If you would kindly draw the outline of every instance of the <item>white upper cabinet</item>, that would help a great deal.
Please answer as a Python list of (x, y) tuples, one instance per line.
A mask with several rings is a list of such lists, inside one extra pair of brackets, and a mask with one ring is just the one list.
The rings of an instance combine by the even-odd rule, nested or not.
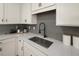
[(4, 18), (3, 15), (3, 5), (4, 4), (0, 3), (0, 24), (3, 24), (4, 20), (2, 19)]
[(22, 13), (22, 21), (21, 22), (26, 24), (30, 23), (32, 18), (31, 9), (31, 4), (29, 3), (24, 4), (22, 6), (22, 11), (21, 9)]
[(49, 7), (55, 5), (55, 3), (42, 3), (42, 8), (47, 7)]
[(19, 23), (20, 19), (20, 5), (16, 3), (6, 3), (5, 6), (5, 21), (9, 24), (15, 24)]
[(0, 3), (0, 24), (16, 24), (20, 23), (20, 4), (14, 3)]
[(32, 10), (34, 11), (39, 9), (48, 7), (54, 5), (56, 3), (32, 3)]
[(39, 9), (38, 4), (39, 3), (32, 3), (32, 11), (38, 10)]
[(48, 11), (55, 9), (56, 9), (55, 3), (32, 3), (32, 14), (35, 14)]
[(56, 15), (56, 25), (59, 26), (79, 26), (79, 4), (77, 3), (62, 3), (64, 4), (61, 3), (59, 4), (57, 4)]
[(0, 3), (0, 24), (36, 24), (37, 23), (36, 19), (37, 21), (36, 16), (37, 15), (32, 15), (32, 4), (30, 3)]
[(36, 16), (32, 16), (32, 7), (31, 3), (23, 3), (21, 7), (22, 7), (21, 11), (22, 13), (21, 17), (22, 15), (21, 22), (23, 24), (36, 24), (36, 19), (33, 18)]

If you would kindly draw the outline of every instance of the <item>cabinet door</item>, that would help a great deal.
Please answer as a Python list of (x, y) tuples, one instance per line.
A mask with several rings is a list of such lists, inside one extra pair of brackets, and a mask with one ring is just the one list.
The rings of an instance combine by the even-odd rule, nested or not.
[(24, 46), (24, 56), (32, 56), (32, 51), (26, 46)]
[(0, 3), (0, 24), (3, 24), (4, 21), (3, 16), (3, 5), (4, 4)]
[(22, 18), (21, 22), (26, 24), (30, 24), (32, 19), (31, 8), (31, 3), (27, 3), (25, 4), (26, 3), (22, 4)]
[(56, 3), (32, 3), (32, 11), (34, 11), (44, 8), (54, 5)]
[(54, 5), (56, 3), (41, 3), (41, 8), (44, 8), (49, 7)]
[(33, 47), (29, 44), (26, 42), (24, 42), (24, 56), (45, 56), (45, 54), (44, 54), (34, 47)]
[(31, 46), (26, 42), (24, 42), (24, 56), (33, 56), (34, 55), (32, 51)]
[(11, 24), (15, 24), (19, 22), (20, 18), (20, 5), (16, 3), (5, 3), (5, 23)]
[(23, 56), (23, 41), (20, 37), (18, 40), (18, 54), (19, 56)]
[(2, 41), (0, 41), (0, 56), (2, 56)]
[(2, 46), (0, 46), (0, 56), (2, 56)]
[(2, 55), (5, 56), (15, 56), (16, 55), (16, 51), (15, 48), (16, 48), (15, 45), (16, 47), (15, 40), (14, 38), (11, 39), (7, 39), (2, 42)]
[(32, 6), (32, 14), (36, 14), (49, 11), (57, 9), (56, 8), (56, 4), (54, 3), (33, 3)]
[(32, 3), (32, 11), (34, 11), (38, 9), (39, 9), (38, 3)]
[(61, 4), (57, 4), (56, 14), (57, 12), (56, 17), (57, 15), (56, 20), (56, 25), (61, 26), (79, 26), (79, 3), (59, 3)]

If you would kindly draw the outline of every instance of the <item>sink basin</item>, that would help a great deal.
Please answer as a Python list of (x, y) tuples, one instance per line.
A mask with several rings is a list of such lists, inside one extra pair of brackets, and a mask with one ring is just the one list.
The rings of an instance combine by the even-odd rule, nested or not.
[(30, 40), (46, 48), (49, 48), (52, 43), (53, 45), (53, 42), (49, 41), (39, 37), (33, 37), (28, 40)]

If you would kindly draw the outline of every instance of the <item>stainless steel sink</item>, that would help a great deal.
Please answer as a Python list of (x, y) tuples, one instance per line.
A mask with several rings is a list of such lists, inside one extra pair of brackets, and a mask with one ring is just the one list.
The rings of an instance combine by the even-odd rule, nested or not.
[(28, 40), (30, 40), (46, 48), (49, 48), (52, 43), (53, 45), (53, 42), (49, 41), (39, 37), (33, 37)]

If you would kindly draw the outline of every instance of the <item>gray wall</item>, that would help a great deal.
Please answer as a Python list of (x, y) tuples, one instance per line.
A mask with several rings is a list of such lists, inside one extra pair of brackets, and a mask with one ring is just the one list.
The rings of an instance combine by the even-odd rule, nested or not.
[(39, 25), (41, 22), (44, 22), (46, 26), (46, 33), (48, 37), (54, 38), (58, 40), (62, 40), (62, 31), (61, 27), (56, 27), (56, 10), (52, 11), (51, 11), (43, 13), (37, 14), (37, 23), (36, 30), (32, 30), (33, 33), (38, 33)]
[[(46, 30), (47, 32), (46, 33), (48, 37), (54, 38), (61, 41), (62, 39), (62, 34), (64, 33), (65, 34), (72, 35), (79, 36), (79, 27), (66, 27), (68, 26), (61, 27), (57, 27), (56, 24), (56, 11), (54, 10), (55, 11), (51, 11), (43, 13), (37, 14), (37, 25), (17, 25), (20, 26), (21, 30), (23, 28), (28, 28), (28, 26), (32, 26), (31, 29), (30, 31), (34, 33), (37, 33), (38, 35), (39, 25), (42, 21), (43, 22), (46, 24)], [(0, 34), (9, 33), (11, 29), (15, 29), (16, 27), (16, 25), (10, 25), (12, 24), (8, 25), (0, 25)], [(36, 28), (34, 31), (32, 27), (35, 26), (36, 26)]]
[[(34, 29), (32, 28), (31, 32), (36, 33), (38, 34), (39, 26), (40, 23), (43, 22), (46, 24), (46, 29), (47, 33), (46, 33), (48, 37), (54, 38), (58, 40), (62, 41), (62, 34), (72, 35), (77, 36), (79, 37), (79, 27), (75, 27), (71, 26), (70, 27), (68, 26), (64, 26), (60, 27), (56, 26), (56, 11), (54, 10), (55, 11), (51, 11), (43, 13), (37, 14), (37, 21), (36, 30), (32, 30)], [(33, 25), (32, 24), (32, 26), (33, 26)]]
[(63, 27), (61, 27), (64, 34), (70, 35), (79, 36), (79, 27), (75, 27), (71, 26), (73, 27), (65, 26)]
[(15, 26), (17, 25), (0, 25), (0, 34), (9, 33), (11, 29), (15, 29), (16, 27)]

